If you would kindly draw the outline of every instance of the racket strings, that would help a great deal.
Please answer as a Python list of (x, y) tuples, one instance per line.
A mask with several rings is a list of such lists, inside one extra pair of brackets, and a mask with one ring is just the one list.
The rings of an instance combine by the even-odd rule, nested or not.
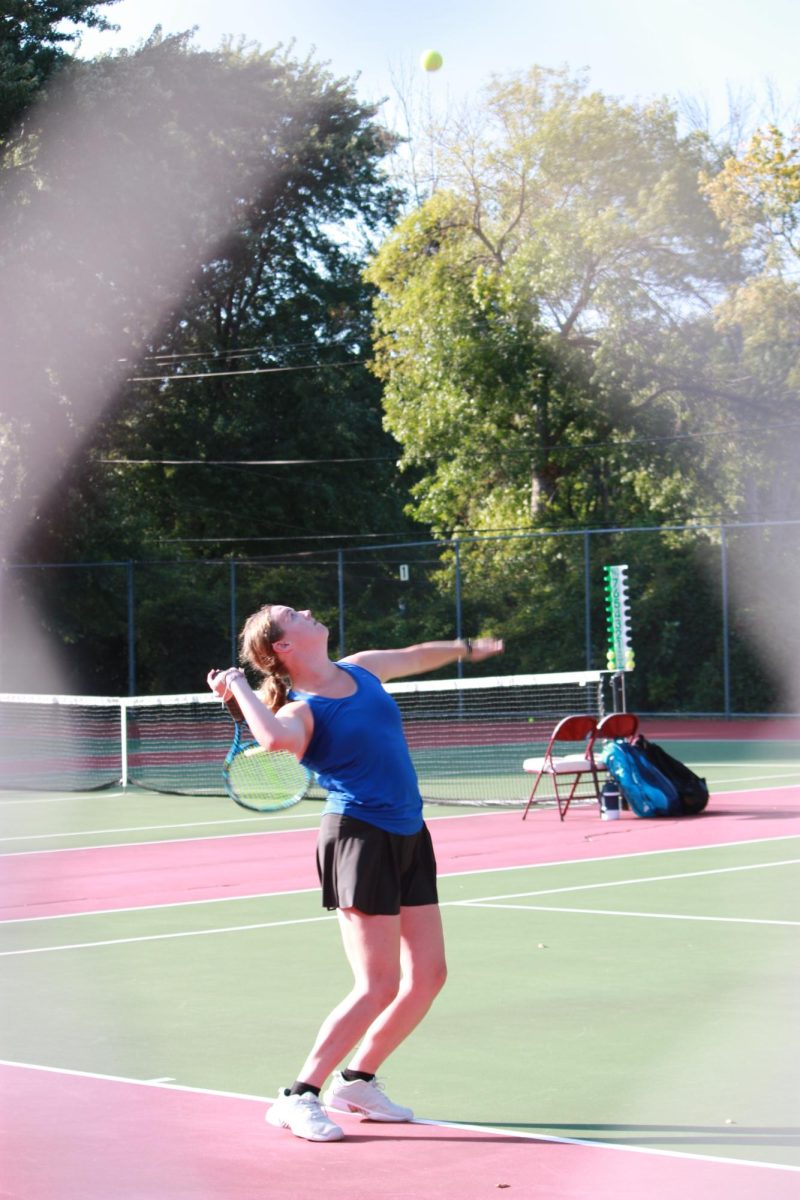
[(251, 744), (240, 748), (227, 765), (225, 773), (228, 790), (239, 803), (259, 808), (288, 806), (300, 799), (307, 789), (310, 779), (309, 773), (289, 751), (266, 752), (256, 745)]

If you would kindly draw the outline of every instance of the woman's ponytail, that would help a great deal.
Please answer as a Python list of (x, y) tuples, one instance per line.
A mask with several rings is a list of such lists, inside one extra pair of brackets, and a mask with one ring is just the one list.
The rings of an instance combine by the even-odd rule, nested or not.
[(286, 703), (291, 682), (284, 666), (273, 649), (274, 643), (280, 640), (284, 631), (272, 618), (272, 605), (266, 605), (246, 619), (239, 638), (240, 660), (262, 676), (263, 680), (258, 689), (259, 696), (272, 711), (276, 712)]

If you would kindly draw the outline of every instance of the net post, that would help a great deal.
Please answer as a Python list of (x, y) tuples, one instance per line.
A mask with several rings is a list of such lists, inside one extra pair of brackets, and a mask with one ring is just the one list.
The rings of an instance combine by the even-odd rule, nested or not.
[(126, 700), (121, 698), (120, 701), (120, 751), (121, 773), (120, 783), (123, 788), (127, 787), (129, 782), (128, 761), (128, 739), (127, 735), (128, 719), (128, 706)]
[(723, 707), (726, 718), (730, 718), (731, 712), (730, 630), (729, 613), (729, 586), (727, 530), (725, 525), (720, 525), (720, 559), (723, 659)]
[(134, 560), (129, 560), (127, 564), (127, 628), (128, 650), (128, 691), (131, 696), (136, 695), (136, 667), (135, 644), (135, 604), (134, 581)]
[[(456, 537), (453, 541), (455, 564), (455, 616), (456, 640), (461, 641), (463, 637), (462, 594), (462, 582), (461, 567), (460, 542)], [(456, 662), (456, 674), (460, 679), (463, 675), (463, 662), (459, 657)]]
[(584, 562), (584, 604), (585, 666), (587, 670), (591, 670), (593, 654), (592, 641), (591, 585), (590, 560), (590, 540), (591, 534), (589, 530), (584, 530), (583, 536)]
[(625, 672), (616, 670), (610, 673), (612, 707), (612, 711), (616, 713), (621, 712), (626, 712), (625, 679)]

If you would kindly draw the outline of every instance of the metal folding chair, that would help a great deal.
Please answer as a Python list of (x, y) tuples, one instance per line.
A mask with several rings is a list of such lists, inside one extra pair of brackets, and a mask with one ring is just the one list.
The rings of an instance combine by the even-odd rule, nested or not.
[(638, 734), (639, 720), (635, 714), (627, 712), (607, 714), (597, 725), (595, 740), (616, 740), (621, 739), (630, 740)]
[[(523, 771), (536, 776), (523, 815), (524, 820), (534, 799), (541, 780), (545, 777), (552, 778), (560, 819), (563, 821), (579, 784), (589, 778), (593, 785), (595, 799), (599, 802), (600, 791), (597, 770), (592, 750), (597, 731), (597, 721), (592, 715), (583, 714), (569, 716), (561, 720), (552, 732), (544, 757), (526, 759), (523, 763)], [(563, 745), (585, 742), (585, 748), (582, 754), (565, 755), (556, 753)], [(570, 785), (567, 795), (560, 789), (559, 782), (566, 788), (568, 781)]]

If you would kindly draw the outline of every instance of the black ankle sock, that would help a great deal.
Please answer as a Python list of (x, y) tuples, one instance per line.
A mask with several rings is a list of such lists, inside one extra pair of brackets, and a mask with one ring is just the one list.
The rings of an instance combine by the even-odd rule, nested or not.
[(320, 1088), (298, 1080), (293, 1084), (289, 1090), (289, 1095), (300, 1095), (308, 1093), (312, 1093), (319, 1098), (320, 1092)]
[(358, 1080), (369, 1082), (373, 1081), (376, 1078), (374, 1074), (356, 1070), (352, 1070), (348, 1068), (341, 1071), (342, 1076), (346, 1082), (352, 1082)]

